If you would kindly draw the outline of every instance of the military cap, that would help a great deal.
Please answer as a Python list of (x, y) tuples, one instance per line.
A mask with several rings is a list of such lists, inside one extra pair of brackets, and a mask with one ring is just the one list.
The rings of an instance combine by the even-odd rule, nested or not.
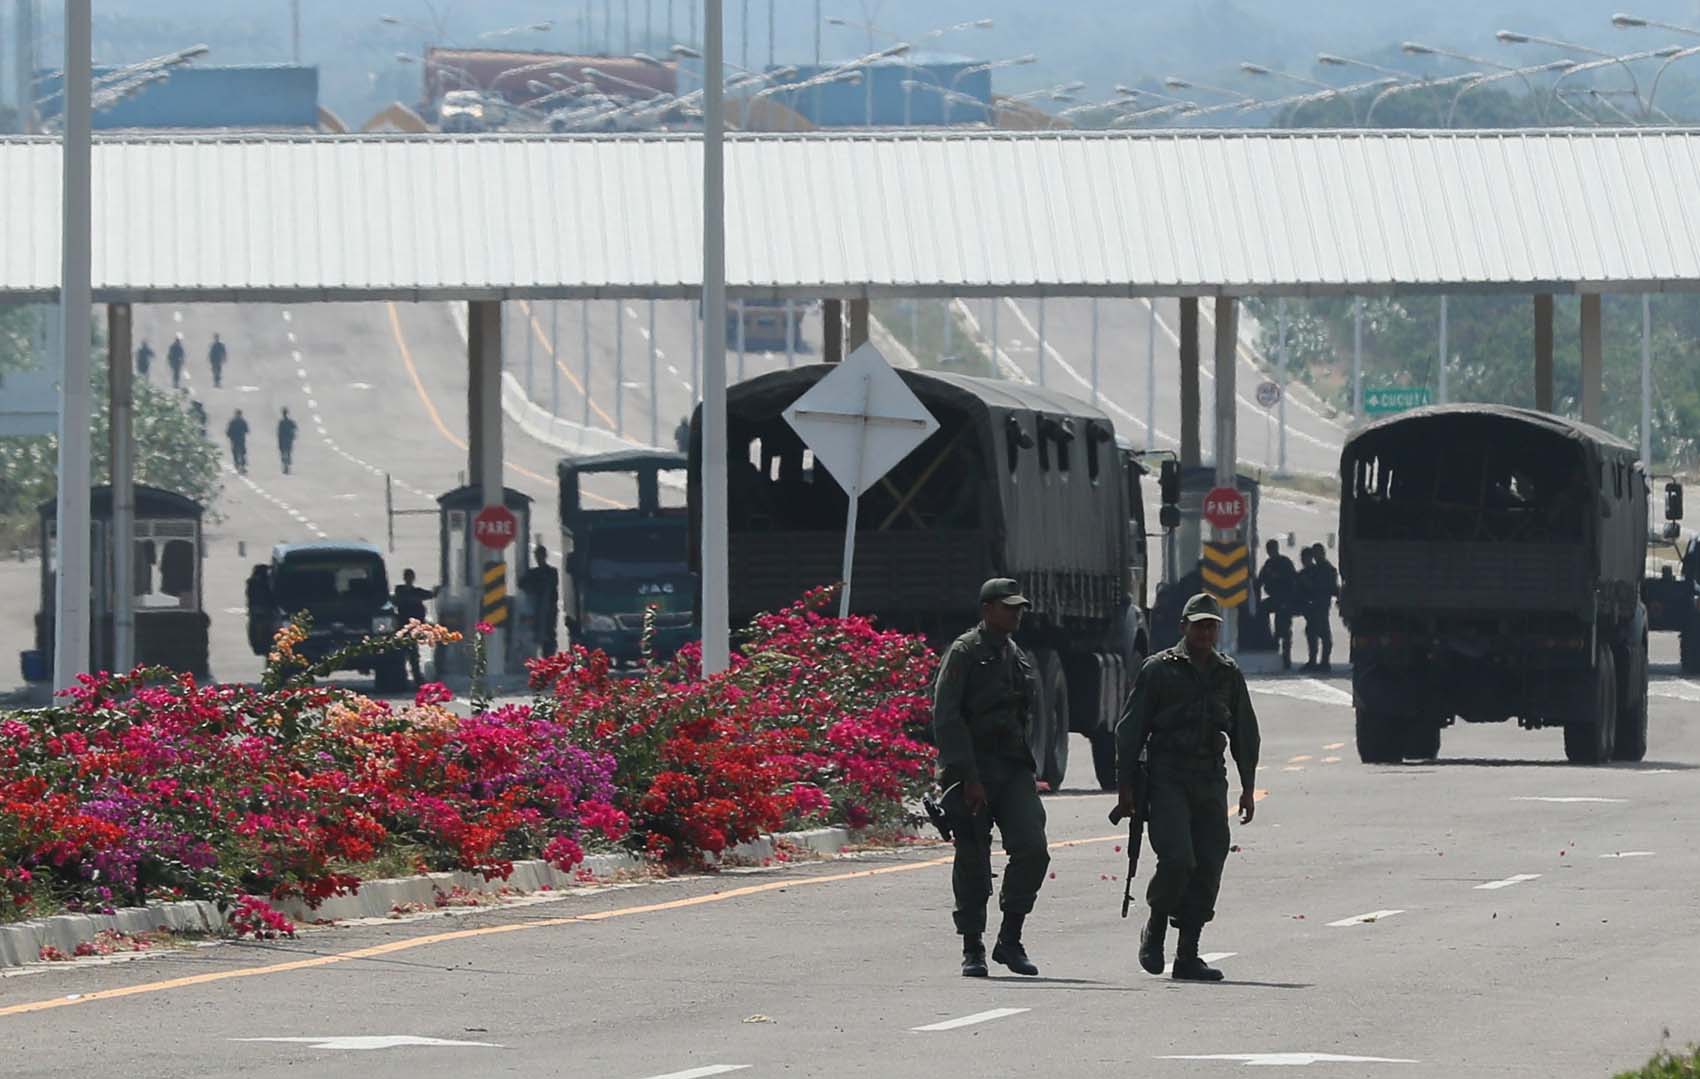
[(1020, 593), (1020, 587), (1015, 580), (1007, 578), (994, 578), (986, 581), (982, 586), (980, 592), (980, 600), (982, 604), (994, 602), (1000, 602), (1008, 606), (1029, 606), (1029, 600)]
[(1223, 621), (1222, 609), (1218, 600), (1208, 593), (1199, 593), (1188, 600), (1183, 608), (1182, 617), (1183, 621), (1189, 623), (1205, 620)]

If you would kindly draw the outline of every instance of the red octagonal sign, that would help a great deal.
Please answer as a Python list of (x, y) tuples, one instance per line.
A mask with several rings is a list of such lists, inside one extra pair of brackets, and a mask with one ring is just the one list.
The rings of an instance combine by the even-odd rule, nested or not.
[(477, 541), (485, 547), (499, 550), (505, 548), (516, 540), (518, 523), (514, 514), (503, 506), (489, 506), (481, 510), (474, 519), (474, 534)]
[(1228, 487), (1215, 487), (1206, 494), (1203, 504), (1203, 517), (1215, 527), (1225, 529), (1235, 528), (1242, 523), (1246, 515), (1246, 504), (1244, 496), (1235, 489)]

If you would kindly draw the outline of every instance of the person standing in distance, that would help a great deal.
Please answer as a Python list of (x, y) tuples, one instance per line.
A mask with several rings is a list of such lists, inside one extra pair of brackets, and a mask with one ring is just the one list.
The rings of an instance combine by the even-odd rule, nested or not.
[(1172, 923), (1180, 933), (1171, 975), (1175, 980), (1220, 981), (1224, 975), (1199, 958), (1201, 928), (1212, 919), (1230, 838), (1226, 816), (1227, 780), (1223, 752), (1231, 748), (1240, 778), (1239, 822), (1249, 825), (1255, 813), (1254, 783), (1261, 738), (1244, 677), (1234, 660), (1215, 649), (1223, 614), (1216, 598), (1200, 592), (1182, 608), (1182, 641), (1144, 661), (1117, 727), (1120, 811), (1131, 814), (1135, 807), (1135, 783), (1142, 751), (1146, 757), (1149, 839), (1158, 863), (1147, 890), (1150, 918), (1141, 933), (1138, 957), (1142, 968), (1153, 975), (1163, 972), (1166, 929)]
[(222, 385), (222, 374), (227, 358), (227, 348), (215, 332), (208, 354), (213, 380), (214, 387), (219, 389)]
[(1291, 657), (1293, 612), (1297, 597), (1298, 575), (1292, 561), (1280, 553), (1279, 541), (1271, 538), (1266, 545), (1266, 558), (1257, 576), (1257, 584), (1272, 618), (1271, 631), (1280, 651), (1283, 670), (1291, 670)]
[(298, 431), (298, 425), (289, 415), (287, 406), (281, 409), (281, 417), (277, 426), (276, 436), (283, 473), (289, 475), (292, 465), (292, 454)]
[(981, 622), (955, 640), (942, 657), (934, 689), (933, 726), (944, 806), (952, 821), (955, 856), (952, 876), (955, 927), (963, 940), (962, 975), (982, 978), (988, 974), (983, 936), (991, 888), (989, 849), (993, 824), (998, 828), (1008, 857), (999, 903), (1003, 918), (991, 958), (1022, 975), (1039, 973), (1020, 940), (1025, 919), (1032, 910), (1050, 860), (1045, 830), (1046, 815), (1037, 791), (1036, 762), (1027, 742), (1029, 718), (1038, 701), (1038, 684), (1032, 660), (1012, 639), (1028, 602), (1013, 579), (995, 578), (984, 582), (980, 592)]
[[(1337, 570), (1327, 559), (1324, 544), (1316, 543), (1306, 550), (1305, 567), (1299, 574), (1299, 591), (1304, 607), (1309, 660), (1303, 669), (1309, 671), (1331, 672), (1332, 636), (1331, 615), (1334, 598), (1339, 595), (1339, 576)], [(1321, 649), (1320, 664), (1316, 656), (1319, 644)]]
[(167, 360), (171, 373), (173, 389), (179, 388), (186, 358), (186, 351), (183, 344), (182, 334), (178, 332), (168, 348)]
[(147, 340), (143, 339), (135, 355), (135, 373), (144, 381), (149, 381), (152, 360), (154, 356), (154, 352)]
[[(404, 626), (414, 620), (425, 622), (427, 618), (425, 602), (437, 596), (440, 588), (425, 589), (415, 585), (416, 575), (412, 568), (404, 568), (402, 583), (395, 588), (392, 601), (396, 609), (398, 621)], [(422, 677), (418, 643), (414, 642), (404, 649), (404, 656), (412, 678), (416, 687), (422, 683)]]
[(246, 442), (250, 428), (240, 409), (236, 409), (233, 417), (227, 425), (226, 434), (230, 444), (234, 466), (239, 474), (247, 474), (247, 451)]

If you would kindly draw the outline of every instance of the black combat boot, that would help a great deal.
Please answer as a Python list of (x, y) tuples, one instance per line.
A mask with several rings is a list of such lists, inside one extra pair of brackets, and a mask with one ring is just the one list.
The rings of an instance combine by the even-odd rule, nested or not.
[(985, 949), (982, 938), (978, 933), (963, 936), (963, 955), (961, 965), (961, 972), (963, 977), (988, 977), (988, 970)]
[(1199, 957), (1198, 948), (1201, 926), (1183, 926), (1180, 930), (1176, 956), (1170, 976), (1175, 980), (1188, 980), (1213, 982), (1222, 980), (1224, 976), (1220, 970), (1210, 967)]
[(1020, 940), (1025, 914), (1006, 913), (992, 952), (992, 958), (1018, 974), (1033, 976), (1039, 973), (1038, 967), (1029, 959)]
[(1160, 975), (1165, 967), (1164, 947), (1167, 925), (1167, 918), (1153, 911), (1145, 927), (1141, 930), (1138, 956), (1141, 967), (1149, 974)]

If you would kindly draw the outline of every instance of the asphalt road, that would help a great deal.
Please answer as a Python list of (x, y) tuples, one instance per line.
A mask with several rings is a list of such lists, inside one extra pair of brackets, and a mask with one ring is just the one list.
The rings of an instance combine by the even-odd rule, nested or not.
[[(1645, 1060), (1668, 1027), (1675, 1044), (1700, 1038), (1697, 873), (1691, 814), (1700, 766), (1700, 685), (1657, 674), (1647, 763), (1594, 769), (1563, 765), (1559, 734), (1495, 726), (1449, 731), (1437, 763), (1373, 768), (1357, 764), (1342, 681), (1255, 679), (1266, 744), (1256, 821), (1237, 825), (1218, 918), (1203, 938), (1230, 980), (1218, 985), (1177, 984), (1141, 973), (1134, 962), (1138, 918), (1119, 919), (1124, 836), (1104, 823), (1107, 796), (1081, 792), (1048, 797), (1053, 866), (1026, 936), (1041, 977), (959, 978), (946, 866), (938, 848), (577, 894), (532, 907), (314, 931), (296, 941), (201, 948), (119, 965), (77, 965), (0, 979), (0, 1037), (13, 1075), (360, 1076), (527, 1074), (597, 1077), (748, 1076), (1228, 1075), (1245, 1065), (1286, 1063), (1337, 1076), (1605, 1076)], [(434, 1038), (471, 1045), (314, 1042), (316, 1038)], [(1076, 785), (1090, 767), (1075, 754)]]

